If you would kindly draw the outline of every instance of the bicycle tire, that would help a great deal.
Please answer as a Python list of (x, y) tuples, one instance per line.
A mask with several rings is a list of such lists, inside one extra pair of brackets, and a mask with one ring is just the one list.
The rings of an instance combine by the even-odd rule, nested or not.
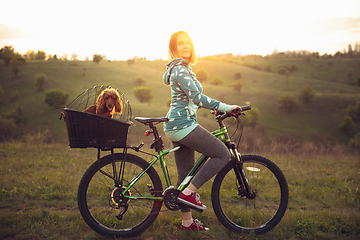
[[(108, 155), (93, 163), (84, 174), (80, 182), (78, 190), (78, 204), (80, 212), (84, 220), (93, 230), (102, 235), (114, 237), (130, 237), (139, 234), (144, 231), (154, 222), (160, 211), (162, 205), (162, 201), (134, 199), (128, 201), (128, 206), (127, 210), (120, 220), (116, 217), (120, 211), (114, 202), (115, 180), (111, 179), (109, 176), (113, 176), (113, 159), (112, 155)], [(163, 190), (161, 181), (157, 173), (153, 167), (150, 167), (144, 175), (129, 190), (128, 194), (151, 195), (148, 185), (150, 183), (154, 196), (161, 196)], [(120, 153), (114, 156), (117, 168), (120, 169), (120, 164), (125, 162), (124, 173), (124, 184), (129, 182), (135, 176), (140, 172), (148, 167), (149, 163), (136, 155)], [(109, 174), (108, 176), (104, 175), (100, 170)]]
[(261, 234), (269, 231), (275, 227), (281, 220), (285, 213), (287, 208), (289, 195), (287, 182), (281, 170), (271, 161), (263, 157), (256, 155), (242, 155), (243, 167), (247, 180), (252, 191), (256, 194), (252, 200), (245, 197), (243, 192), (239, 188), (239, 184), (235, 175), (234, 166), (236, 159), (232, 159), (216, 176), (212, 187), (212, 201), (214, 212), (221, 223), (227, 228), (238, 233), (250, 233)]

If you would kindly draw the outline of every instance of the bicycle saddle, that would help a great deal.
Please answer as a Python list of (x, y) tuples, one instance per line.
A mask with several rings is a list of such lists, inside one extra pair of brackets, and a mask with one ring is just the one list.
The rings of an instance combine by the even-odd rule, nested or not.
[(139, 117), (135, 117), (135, 121), (136, 120), (141, 123), (146, 124), (154, 123), (154, 122), (158, 123), (163, 122), (167, 122), (168, 120), (168, 118), (149, 118)]

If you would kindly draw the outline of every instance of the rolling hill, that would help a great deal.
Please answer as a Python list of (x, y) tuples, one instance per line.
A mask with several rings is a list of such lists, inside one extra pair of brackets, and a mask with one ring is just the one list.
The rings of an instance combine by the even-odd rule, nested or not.
[[(355, 85), (356, 81), (360, 76), (360, 59), (313, 59), (309, 63), (300, 58), (284, 59), (270, 59), (260, 58), (225, 61), (203, 58), (193, 68), (194, 72), (202, 68), (209, 73), (208, 80), (203, 83), (205, 94), (213, 98), (232, 104), (244, 105), (247, 101), (261, 113), (257, 128), (263, 130), (270, 136), (298, 136), (310, 139), (331, 139), (345, 143), (349, 139), (337, 128), (343, 119), (348, 106), (360, 100), (360, 87)], [(104, 61), (97, 64), (87, 61), (38, 61), (32, 60), (21, 66), (17, 78), (6, 63), (0, 62), (0, 84), (4, 92), (0, 107), (0, 116), (4, 117), (9, 112), (20, 107), (21, 111), (21, 125), (26, 129), (50, 129), (60, 139), (66, 138), (65, 122), (59, 120), (61, 109), (52, 109), (44, 102), (45, 96), (43, 91), (38, 91), (34, 83), (36, 74), (44, 73), (48, 79), (45, 84), (45, 90), (54, 89), (59, 89), (70, 94), (68, 103), (85, 90), (94, 86), (109, 85), (117, 88), (122, 92), (126, 94), (131, 103), (133, 116), (154, 117), (162, 117), (167, 113), (170, 96), (169, 87), (163, 83), (162, 76), (165, 70), (165, 61), (159, 60), (155, 61), (135, 60), (134, 64), (128, 65), (127, 61)], [(132, 90), (135, 86), (134, 79), (141, 76), (145, 81), (145, 86), (151, 86), (154, 96), (150, 103), (140, 103), (135, 97)], [(286, 93), (294, 95), (299, 107), (294, 113), (286, 113), (279, 110), (278, 97)], [(304, 104), (298, 99), (299, 91), (308, 85), (317, 92), (311, 104)], [(199, 122), (209, 129), (214, 129), (216, 125), (208, 110), (200, 109), (198, 115)], [(291, 67), (293, 64), (298, 69), (289, 75), (289, 86), (286, 90), (286, 76), (277, 73), (277, 69), (281, 67)], [(241, 72), (241, 79), (243, 86), (240, 93), (231, 89), (230, 84), (235, 81), (234, 76), (236, 72)], [(222, 79), (226, 84), (214, 86), (209, 82), (216, 77)], [(139, 124), (131, 129), (131, 133), (137, 134), (144, 129)], [(349, 66), (355, 69), (353, 76), (350, 78), (344, 73)], [(257, 70), (262, 68), (269, 62), (272, 66), (272, 72)], [(255, 64), (257, 68), (251, 67)]]

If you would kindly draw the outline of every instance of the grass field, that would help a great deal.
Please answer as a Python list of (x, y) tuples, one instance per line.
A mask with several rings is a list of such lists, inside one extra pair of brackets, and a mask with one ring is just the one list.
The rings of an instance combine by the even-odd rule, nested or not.
[[(205, 69), (209, 74), (208, 80), (203, 83), (205, 94), (230, 104), (244, 105), (247, 101), (261, 113), (256, 129), (246, 128), (241, 146), (242, 153), (260, 154), (274, 161), (283, 171), (288, 181), (290, 194), (289, 208), (280, 224), (268, 234), (257, 236), (237, 235), (226, 230), (216, 218), (211, 208), (211, 201), (208, 196), (211, 186), (211, 181), (201, 188), (202, 200), (210, 208), (202, 214), (194, 213), (212, 232), (203, 234), (184, 234), (179, 231), (181, 220), (178, 212), (163, 211), (150, 228), (141, 235), (132, 239), (360, 239), (360, 164), (358, 153), (349, 151), (345, 146), (349, 138), (337, 128), (342, 121), (348, 106), (360, 100), (360, 88), (354, 85), (360, 75), (360, 59), (313, 59), (309, 62), (299, 59), (261, 59), (255, 58), (220, 61), (202, 59), (194, 66), (194, 70)], [(59, 89), (70, 94), (68, 103), (86, 89), (101, 85), (112, 85), (125, 93), (130, 101), (134, 116), (153, 117), (163, 117), (167, 113), (170, 96), (169, 87), (163, 83), (162, 76), (165, 70), (165, 62), (136, 60), (134, 65), (129, 66), (125, 61), (102, 62), (98, 65), (92, 62), (52, 61), (29, 61), (21, 67), (17, 76), (0, 61), (0, 84), (4, 92), (0, 106), (0, 118), (20, 107), (22, 116), (19, 126), (21, 136), (16, 141), (0, 142), (0, 239), (105, 239), (88, 228), (77, 209), (76, 194), (80, 178), (89, 165), (96, 160), (96, 149), (69, 149), (67, 141), (65, 123), (59, 120), (61, 109), (52, 109), (44, 102), (45, 96), (43, 91), (38, 91), (34, 83), (35, 75), (41, 72), (48, 77), (44, 90)], [(133, 94), (134, 79), (142, 75), (147, 86), (151, 86), (154, 96), (150, 104), (139, 102)], [(285, 93), (294, 94), (299, 106), (296, 112), (287, 114), (279, 110), (278, 97)], [(144, 148), (148, 149), (151, 139), (142, 139), (145, 127), (138, 124), (130, 127), (129, 140), (130, 145), (137, 145), (143, 140), (146, 144)], [(198, 121), (209, 130), (215, 130), (216, 123), (208, 110), (200, 109), (198, 113)], [(312, 104), (302, 104), (298, 98), (298, 92), (308, 85), (317, 92)], [(299, 69), (289, 75), (289, 89), (286, 90), (285, 77), (276, 73), (278, 67), (296, 65)], [(234, 81), (235, 72), (241, 72), (243, 87), (240, 93), (233, 90), (228, 86)], [(273, 72), (260, 71), (249, 67), (248, 60), (262, 68), (268, 63), (272, 64)], [(172, 154), (167, 162), (172, 179), (176, 180), (176, 170)], [(214, 86), (209, 83), (216, 77), (224, 80), (225, 86)], [(344, 73), (349, 66), (354, 68), (354, 75), (350, 78)], [(171, 145), (164, 137), (166, 148)]]
[[(209, 75), (208, 79), (204, 84), (204, 93), (214, 98), (230, 104), (244, 105), (247, 101), (261, 113), (258, 126), (271, 135), (303, 136), (308, 139), (317, 139), (319, 135), (324, 136), (328, 139), (345, 143), (350, 139), (340, 131), (338, 127), (342, 121), (348, 106), (360, 100), (360, 88), (353, 85), (360, 76), (359, 59), (314, 59), (310, 63), (300, 59), (274, 59), (270, 60), (260, 59), (251, 60), (261, 67), (270, 62), (273, 66), (273, 72), (268, 72), (255, 70), (242, 64), (200, 59), (193, 68), (195, 72), (200, 69), (206, 70)], [(101, 62), (97, 64), (92, 62), (54, 61), (29, 61), (20, 68), (17, 78), (5, 63), (0, 63), (0, 84), (8, 97), (3, 97), (0, 107), (0, 116), (20, 106), (22, 113), (22, 123), (29, 129), (46, 129), (57, 134), (55, 137), (66, 138), (65, 126), (62, 121), (58, 120), (61, 109), (52, 109), (44, 103), (45, 97), (43, 91), (38, 91), (34, 83), (35, 75), (41, 72), (47, 76), (48, 80), (44, 85), (45, 90), (54, 89), (60, 89), (70, 94), (68, 103), (86, 89), (101, 85), (110, 85), (118, 88), (122, 92), (126, 94), (131, 103), (134, 116), (157, 117), (167, 114), (170, 97), (169, 87), (163, 83), (162, 76), (165, 70), (165, 62), (160, 60), (156, 61), (150, 61), (136, 60), (134, 65), (129, 66), (126, 61)], [(133, 94), (134, 79), (139, 76), (143, 76), (146, 85), (151, 87), (154, 95), (150, 105), (146, 103), (140, 103)], [(299, 106), (296, 112), (291, 114), (285, 114), (279, 110), (278, 97), (286, 92), (295, 96)], [(316, 92), (313, 102), (309, 104), (303, 104), (298, 98), (298, 91), (307, 86), (312, 87)], [(277, 67), (296, 65), (299, 69), (289, 75), (289, 91), (286, 90), (285, 77), (276, 73)], [(199, 122), (209, 129), (216, 127), (207, 110), (201, 109), (199, 113)], [(237, 72), (241, 72), (243, 86), (240, 93), (233, 90), (228, 86), (235, 80), (233, 75)], [(216, 86), (209, 84), (216, 76), (225, 82), (225, 86)], [(345, 76), (346, 67), (353, 67), (355, 70), (351, 80)], [(141, 132), (142, 128), (133, 128), (132, 131)], [(16, 92), (18, 97), (10, 99)], [(336, 79), (330, 77), (337, 75)]]
[[(357, 155), (348, 153), (340, 145), (329, 150), (323, 149), (314, 150), (315, 146), (307, 144), (292, 152), (288, 150), (286, 154), (282, 149), (291, 149), (291, 146), (280, 146), (276, 143), (272, 143), (272, 151), (258, 152), (273, 160), (283, 171), (288, 181), (290, 194), (289, 207), (283, 219), (278, 226), (268, 233), (259, 236), (234, 234), (221, 225), (213, 213), (210, 197), (211, 181), (205, 184), (199, 191), (202, 196), (202, 201), (210, 208), (201, 214), (194, 212), (195, 216), (212, 230), (208, 233), (183, 233), (179, 231), (181, 223), (179, 212), (172, 212), (163, 207), (159, 216), (152, 226), (142, 234), (130, 239), (360, 239), (360, 193), (359, 189), (360, 181), (360, 163)], [(77, 208), (77, 188), (81, 177), (88, 166), (96, 160), (96, 149), (71, 149), (65, 144), (43, 144), (44, 138), (40, 136), (28, 136), (25, 142), (0, 143), (0, 213), (0, 239), (106, 239), (90, 229), (83, 220)], [(172, 155), (166, 159), (173, 182), (176, 178), (176, 170)], [(149, 149), (147, 144), (143, 149)]]

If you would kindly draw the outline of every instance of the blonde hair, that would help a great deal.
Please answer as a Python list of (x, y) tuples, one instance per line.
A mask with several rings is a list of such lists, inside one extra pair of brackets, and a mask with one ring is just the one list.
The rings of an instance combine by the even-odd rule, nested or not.
[(176, 58), (179, 58), (177, 51), (177, 39), (178, 35), (182, 34), (186, 34), (189, 37), (191, 46), (191, 53), (189, 61), (189, 64), (194, 65), (196, 61), (196, 56), (194, 46), (192, 41), (190, 37), (186, 32), (182, 31), (178, 31), (178, 32), (172, 34), (169, 44), (169, 61), (170, 61)]

